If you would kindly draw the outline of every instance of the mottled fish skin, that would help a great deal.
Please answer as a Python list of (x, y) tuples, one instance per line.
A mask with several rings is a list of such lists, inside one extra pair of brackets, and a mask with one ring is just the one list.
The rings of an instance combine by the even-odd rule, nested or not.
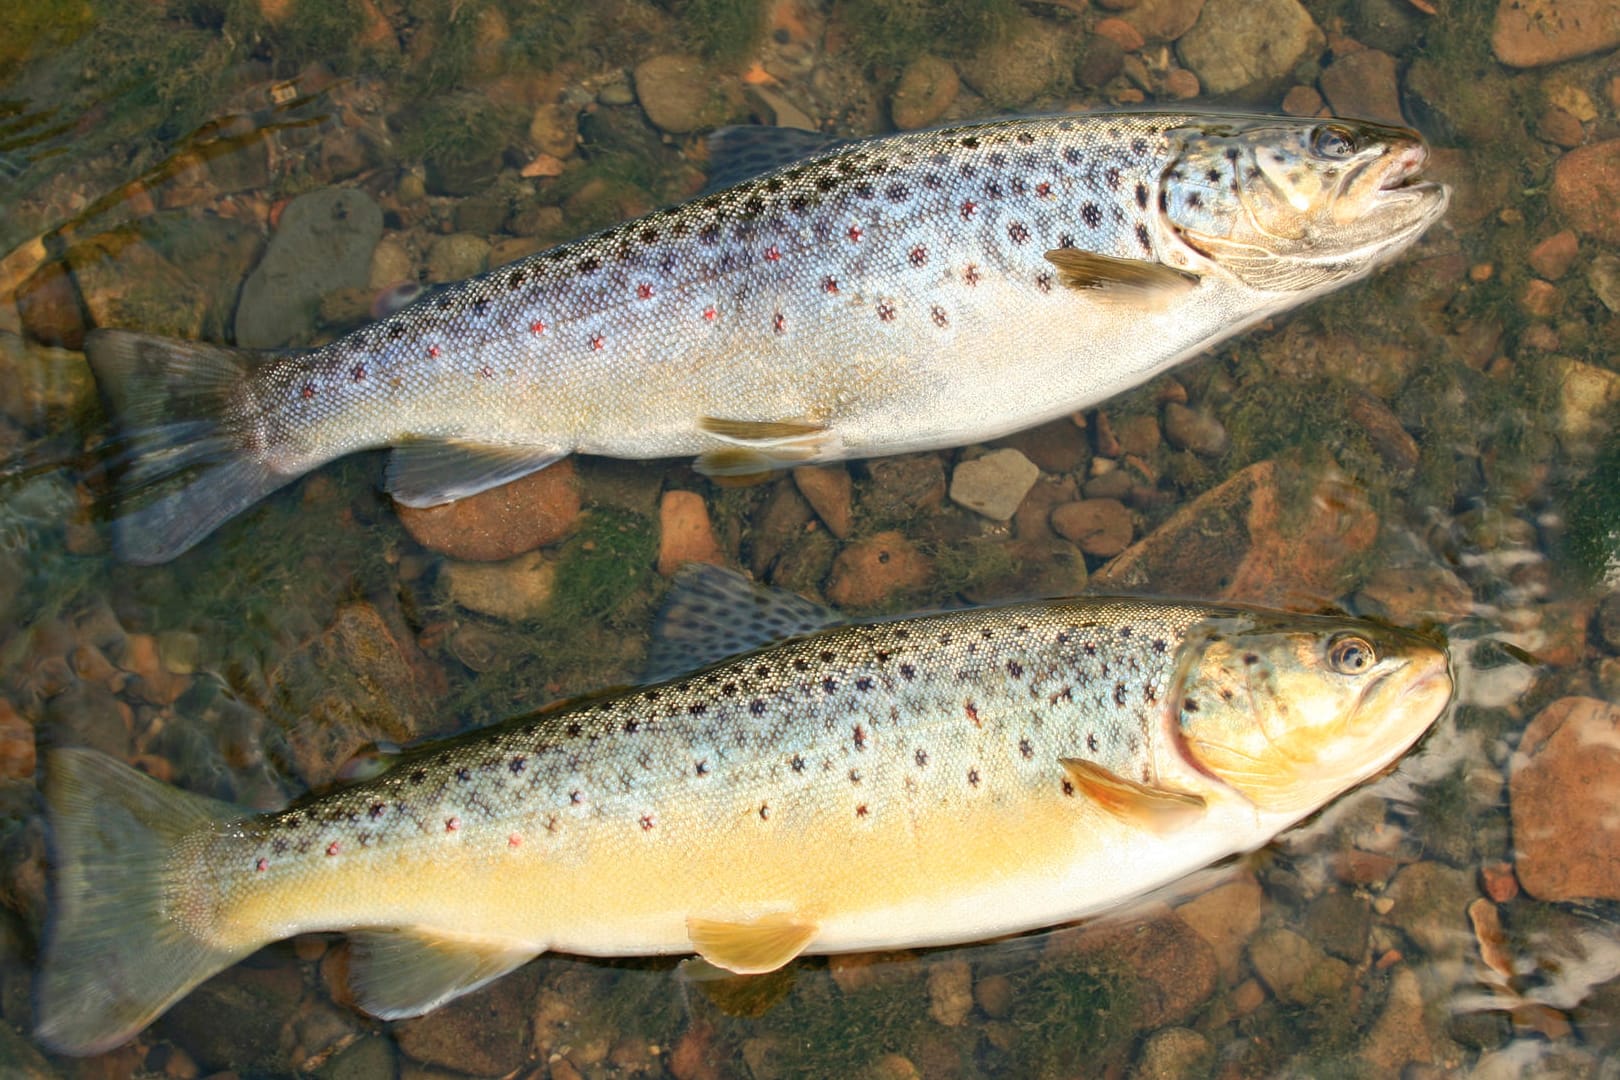
[[(1369, 125), (1279, 118), (1120, 113), (1007, 120), (847, 143), (822, 156), (547, 251), (439, 291), (322, 349), (261, 364), (179, 350), (169, 367), (189, 369), (187, 389), (150, 384), (164, 368), (163, 347), (116, 332), (92, 336), (87, 350), (104, 384), (148, 379), (149, 389), (120, 394), (126, 430), (153, 445), (139, 453), (131, 489), (218, 458), (240, 466), (232, 484), (170, 492), (131, 512), (124, 553), (138, 562), (167, 559), (268, 490), (329, 460), (367, 447), (400, 446), (387, 483), (401, 503), (426, 506), (465, 496), (577, 452), (636, 458), (693, 455), (708, 473), (752, 474), (794, 464), (962, 445), (1027, 427), (1123, 391), (1257, 320), (1363, 275), (1404, 248), (1445, 209), (1445, 188), (1409, 182), (1426, 155), (1415, 133)], [(1051, 252), (1099, 256), (1105, 273), (1084, 288)], [(1109, 290), (1107, 267), (1139, 267), (1166, 288)], [(215, 400), (195, 389), (212, 366)]]
[[(379, 777), (265, 816), (215, 810), (90, 752), (64, 751), (52, 759), (48, 795), (60, 855), (59, 916), (41, 971), (41, 1038), (75, 1053), (123, 1040), (204, 977), (271, 940), (309, 930), (350, 930), (356, 937), (351, 981), (361, 1007), (386, 1018), (420, 1013), (549, 949), (599, 955), (693, 953), (737, 971), (768, 971), (798, 954), (964, 942), (1060, 922), (1103, 909), (1225, 855), (1252, 847), (1388, 764), (1431, 723), (1450, 694), (1443, 649), (1362, 622), (1133, 600), (1076, 599), (843, 626), (783, 642), (673, 680), (523, 718), (414, 754)], [(164, 933), (130, 933), (150, 921)]]

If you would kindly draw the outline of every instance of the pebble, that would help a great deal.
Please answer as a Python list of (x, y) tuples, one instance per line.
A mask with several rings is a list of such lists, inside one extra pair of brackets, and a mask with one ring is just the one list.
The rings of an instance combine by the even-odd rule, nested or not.
[(573, 529), (581, 510), (573, 460), (565, 459), (539, 471), (484, 492), (440, 506), (416, 508), (395, 504), (402, 525), (421, 546), (463, 561), (502, 561), (561, 539)]
[(1165, 438), (1176, 448), (1211, 457), (1224, 453), (1229, 442), (1227, 433), (1223, 425), (1212, 416), (1175, 402), (1170, 402), (1164, 406), (1163, 420)]
[(372, 291), (383, 290), (405, 282), (414, 282), (415, 277), (413, 261), (403, 245), (393, 236), (385, 236), (377, 245), (372, 253), (367, 286)]
[(1412, 626), (1427, 621), (1450, 623), (1458, 621), (1474, 611), (1473, 592), (1456, 574), (1444, 566), (1429, 565), (1417, 567), (1379, 567), (1357, 593), (1356, 609), (1362, 613), (1386, 619), (1397, 625)]
[(1323, 48), (1324, 36), (1298, 0), (1207, 0), (1203, 14), (1194, 26), (1176, 42), (1176, 50), (1183, 64), (1197, 74), (1206, 92), (1215, 95), (1231, 92), (1253, 84), (1282, 78), (1291, 72), (1298, 62)]
[(670, 490), (663, 494), (659, 507), (660, 536), (657, 569), (662, 576), (671, 576), (688, 563), (724, 564), (726, 559), (715, 537), (706, 505), (701, 495), (693, 491)]
[(1373, 448), (1393, 472), (1409, 473), (1415, 470), (1420, 460), (1420, 448), (1417, 442), (1404, 428), (1397, 417), (1381, 399), (1363, 391), (1350, 395), (1346, 410), (1349, 417), (1362, 428)]
[(1328, 955), (1308, 939), (1290, 929), (1279, 927), (1259, 932), (1250, 943), (1249, 956), (1258, 976), (1278, 999), (1288, 1004), (1308, 1005), (1338, 995), (1351, 979), (1351, 967), (1344, 962)]
[(1541, 278), (1551, 281), (1556, 281), (1565, 275), (1574, 263), (1579, 251), (1578, 237), (1574, 231), (1566, 229), (1549, 236), (1536, 244), (1528, 253), (1527, 261), (1532, 270)]
[(973, 1009), (972, 975), (970, 965), (965, 959), (953, 958), (934, 962), (929, 968), (927, 982), (930, 1015), (937, 1023), (947, 1027), (961, 1026)]
[(1419, 862), (1403, 868), (1392, 881), (1383, 899), (1390, 901), (1385, 916), (1433, 959), (1460, 956), (1473, 942), (1466, 915), (1467, 906), (1479, 895), (1471, 873), (1437, 862)]
[(1150, 415), (1136, 415), (1122, 418), (1115, 427), (1114, 434), (1119, 452), (1146, 458), (1156, 452), (1161, 443), (1161, 431), (1157, 419)]
[(904, 592), (922, 587), (931, 578), (931, 562), (899, 531), (885, 531), (845, 546), (835, 560), (825, 588), (826, 597), (837, 607), (872, 607), (883, 603)]
[(572, 107), (560, 104), (546, 104), (538, 107), (533, 114), (528, 131), (529, 140), (534, 150), (557, 159), (566, 159), (574, 153), (578, 142), (577, 114)]
[(1608, 431), (1606, 416), (1608, 409), (1620, 399), (1620, 373), (1564, 357), (1553, 357), (1547, 362), (1559, 391), (1559, 431), (1564, 440), (1579, 441)]
[(1594, 294), (1610, 312), (1620, 312), (1620, 257), (1606, 252), (1593, 257), (1587, 269), (1587, 282)]
[(1204, 939), (1164, 904), (1152, 903), (1141, 906), (1133, 917), (1115, 920), (1073, 932), (1056, 931), (1047, 938), (1046, 955), (1055, 958), (1078, 953), (1092, 971), (1100, 968), (1119, 979), (1133, 1006), (1128, 1015), (1115, 1015), (1136, 1030), (1152, 1030), (1189, 1019), (1214, 991), (1219, 970), (1215, 955)]
[(1557, 287), (1548, 282), (1538, 279), (1531, 279), (1523, 288), (1519, 297), (1519, 306), (1526, 314), (1536, 318), (1550, 318), (1558, 314), (1562, 308), (1563, 298)]
[(449, 599), (463, 609), (495, 618), (514, 622), (537, 618), (548, 610), (555, 585), (556, 567), (538, 551), (531, 551), (507, 561), (474, 563), (448, 561), (440, 571), (440, 580)]
[(1548, 105), (1540, 113), (1536, 122), (1536, 133), (1540, 138), (1557, 146), (1568, 149), (1580, 146), (1586, 137), (1581, 121), (1567, 110), (1556, 105)]
[(427, 280), (434, 283), (459, 281), (480, 274), (488, 267), (492, 245), (484, 237), (463, 232), (438, 237), (428, 248), (424, 262)]
[(1318, 80), (1323, 94), (1335, 114), (1399, 125), (1406, 124), (1402, 114), (1395, 58), (1377, 49), (1364, 49), (1336, 58), (1322, 73)]
[(1136, 28), (1147, 41), (1170, 42), (1181, 38), (1198, 22), (1205, 7), (1205, 0), (1141, 0), (1136, 4), (1132, 4), (1123, 18)]
[(1620, 6), (1608, 0), (1499, 0), (1492, 29), (1491, 43), (1494, 53), (1501, 62), (1512, 67), (1538, 67), (1613, 48), (1620, 43)]
[(907, 64), (890, 99), (890, 112), (896, 129), (911, 130), (926, 127), (937, 121), (956, 98), (960, 88), (960, 80), (955, 68), (947, 60), (925, 54)]
[(1171, 68), (1166, 74), (1164, 80), (1164, 88), (1167, 95), (1174, 100), (1187, 100), (1198, 97), (1202, 89), (1197, 76), (1186, 68)]
[(1577, 232), (1609, 245), (1620, 245), (1620, 140), (1609, 140), (1572, 150), (1560, 157), (1554, 168), (1551, 195), (1552, 206)]
[(1184, 1027), (1174, 1027), (1157, 1032), (1145, 1041), (1135, 1068), (1131, 1075), (1134, 1080), (1187, 1080), (1208, 1075), (1214, 1049), (1208, 1039), (1197, 1031)]
[(1018, 450), (1003, 448), (961, 463), (953, 472), (948, 495), (953, 502), (995, 521), (1008, 521), (1040, 475), (1040, 469)]
[(383, 214), (372, 197), (357, 189), (327, 188), (301, 195), (287, 204), (261, 261), (243, 285), (235, 322), (235, 343), (248, 348), (274, 348), (303, 340), (314, 331), (323, 295), (346, 287), (365, 287), (369, 284), (372, 253), (382, 236)]
[(841, 540), (848, 537), (853, 527), (853, 481), (847, 469), (841, 465), (824, 466), (803, 466), (793, 469), (793, 478), (797, 488), (832, 535)]
[(0, 698), (0, 779), (12, 779), (25, 780), (33, 776), (36, 764), (36, 750), (34, 728), (15, 711), (10, 702)]
[(1114, 41), (1123, 52), (1130, 53), (1142, 49), (1146, 43), (1143, 34), (1132, 24), (1121, 18), (1105, 18), (1096, 23), (1093, 29), (1095, 33)]
[(131, 688), (133, 693), (142, 700), (158, 705), (172, 704), (189, 685), (189, 679), (168, 669), (162, 661), (156, 637), (148, 634), (131, 634), (122, 666), (139, 678)]
[(1054, 32), (1050, 24), (1028, 16), (1017, 16), (1011, 20), (1005, 33), (970, 57), (962, 65), (962, 77), (995, 108), (1009, 109), (1025, 105), (1068, 80), (1071, 44), (1066, 36)]
[(1620, 791), (1620, 707), (1592, 698), (1564, 697), (1548, 705), (1530, 722), (1511, 761), (1510, 788), (1517, 879), (1527, 894), (1543, 900), (1620, 899), (1620, 823), (1614, 815), (1614, 792)]
[(1011, 980), (1005, 975), (995, 974), (986, 976), (978, 980), (974, 987), (974, 999), (980, 1009), (988, 1016), (994, 1019), (1004, 1019), (1011, 1013), (1016, 996), (1015, 990)]
[(515, 1072), (528, 1058), (529, 1012), (537, 973), (533, 969), (507, 974), (479, 992), (454, 1000), (421, 1017), (400, 1022), (392, 1030), (401, 1051), (417, 1061), (479, 1076), (502, 1076)]
[(1250, 873), (1240, 873), (1235, 878), (1183, 903), (1176, 909), (1179, 916), (1210, 945), (1225, 980), (1234, 980), (1241, 971), (1241, 962), (1245, 945), (1259, 925), (1263, 908), (1263, 893), (1257, 879)]
[(1055, 532), (1079, 546), (1086, 554), (1109, 559), (1129, 547), (1134, 528), (1130, 512), (1119, 500), (1106, 499), (1091, 499), (1059, 505), (1051, 511), (1050, 524)]
[(1125, 53), (1113, 39), (1094, 34), (1086, 37), (1081, 45), (1075, 65), (1075, 78), (1080, 86), (1092, 88), (1101, 87), (1119, 75), (1123, 68)]
[(1297, 85), (1288, 90), (1282, 101), (1282, 109), (1285, 114), (1298, 117), (1313, 117), (1323, 115), (1326, 105), (1320, 93), (1313, 87)]
[(697, 57), (678, 54), (664, 54), (647, 59), (636, 65), (633, 76), (637, 99), (652, 125), (669, 134), (684, 134), (722, 123), (736, 107), (726, 94), (726, 89)]
[(1361, 1046), (1359, 1057), (1376, 1075), (1387, 1076), (1409, 1075), (1402, 1070), (1410, 1063), (1430, 1063), (1436, 1059), (1426, 1019), (1426, 1005), (1419, 977), (1410, 967), (1396, 969), (1391, 979), (1389, 994), (1384, 1007)]

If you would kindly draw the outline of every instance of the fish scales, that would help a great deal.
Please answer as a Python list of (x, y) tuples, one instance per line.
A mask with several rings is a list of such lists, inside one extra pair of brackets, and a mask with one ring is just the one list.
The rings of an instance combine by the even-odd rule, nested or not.
[(116, 530), (124, 557), (147, 563), (171, 558), (267, 492), (332, 459), (365, 448), (394, 446), (386, 485), (407, 506), (437, 505), (509, 481), (576, 451), (637, 459), (692, 454), (704, 473), (748, 476), (794, 465), (953, 446), (992, 438), (1077, 410), (1136, 384), (1256, 321), (1362, 276), (1409, 245), (1446, 207), (1445, 187), (1411, 182), (1427, 153), (1414, 133), (1362, 124), (1167, 113), (1122, 113), (1015, 119), (863, 140), (443, 288), (374, 324), (307, 353), (267, 358), (110, 330), (91, 335), (86, 351), (135, 449), (121, 485), (129, 496)]
[[(617, 928), (615, 946), (636, 951), (686, 948), (685, 919), (694, 903), (728, 909), (795, 896), (802, 910), (869, 910), (916, 901), (919, 880), (954, 892), (956, 874), (926, 872), (946, 840), (983, 872), (1008, 833), (1002, 814), (1072, 816), (1076, 791), (1057, 761), (1080, 756), (1148, 784), (1157, 777), (1148, 737), (1185, 629), (1201, 614), (1196, 609), (1120, 607), (1103, 611), (1045, 605), (838, 629), (651, 688), (516, 723), (394, 769), (382, 777), (220, 835), (195, 837), (181, 856), (202, 876), (196, 886), (249, 926), (273, 912), (286, 928), (308, 929), (356, 919), (404, 923), (445, 919), (443, 892), (417, 886), (398, 891), (398, 910), (380, 909), (376, 878), (395, 866), (414, 879), (429, 865), (469, 881), (494, 872), (532, 901), (512, 908), (501, 890), (469, 892), (460, 916), (493, 933), (521, 937), (543, 932), (554, 949), (601, 951), (600, 896), (639, 880), (647, 909), (637, 914), (639, 941)], [(686, 894), (671, 902), (644, 885), (681, 874)], [(715, 849), (734, 852), (736, 866), (682, 865)], [(826, 858), (846, 864), (839, 877), (826, 874)], [(333, 892), (350, 875), (369, 885)]]

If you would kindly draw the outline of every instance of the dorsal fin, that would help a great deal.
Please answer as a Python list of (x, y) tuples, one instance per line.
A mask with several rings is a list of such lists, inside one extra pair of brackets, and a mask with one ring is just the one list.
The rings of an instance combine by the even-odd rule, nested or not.
[(795, 162), (827, 153), (853, 141), (837, 136), (794, 128), (759, 125), (740, 125), (716, 129), (707, 139), (710, 173), (704, 194), (720, 190)]
[(758, 585), (736, 571), (708, 564), (689, 564), (678, 571), (652, 631), (645, 672), (646, 682), (658, 682), (773, 642), (844, 624), (847, 620), (837, 612), (789, 592)]

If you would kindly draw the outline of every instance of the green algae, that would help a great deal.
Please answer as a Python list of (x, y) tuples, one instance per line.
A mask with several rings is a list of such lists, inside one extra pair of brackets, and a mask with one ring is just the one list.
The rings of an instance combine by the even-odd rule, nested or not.
[[(1603, 442), (1589, 469), (1566, 483), (1563, 498), (1566, 509), (1563, 551), (1576, 574), (1587, 583), (1608, 585), (1620, 578), (1620, 485), (1614, 481), (1620, 474), (1620, 435), (1612, 434)], [(1612, 415), (1604, 429), (1615, 433), (1617, 417)]]
[(925, 53), (949, 56), (967, 55), (1005, 35), (1020, 13), (1014, 0), (864, 0), (844, 5), (839, 9), (848, 23), (851, 42), (862, 58), (871, 63), (898, 65)]
[(691, 0), (680, 11), (684, 32), (702, 54), (714, 60), (734, 61), (742, 58), (757, 44), (763, 32), (765, 8), (758, 0)]

